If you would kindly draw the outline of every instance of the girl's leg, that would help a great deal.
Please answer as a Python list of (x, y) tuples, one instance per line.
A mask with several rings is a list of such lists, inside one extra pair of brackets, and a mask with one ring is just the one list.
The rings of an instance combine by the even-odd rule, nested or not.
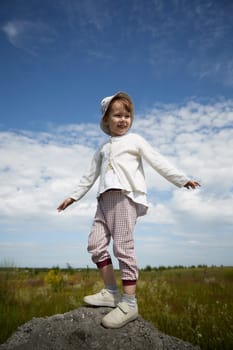
[(131, 295), (135, 295), (136, 293), (136, 284), (132, 285), (124, 286), (123, 284), (123, 290), (124, 294)]
[[(115, 276), (113, 266), (112, 264), (109, 264), (102, 267), (99, 267), (100, 274), (106, 287), (111, 286), (115, 286), (117, 285)], [(98, 267), (98, 264), (97, 265)]]
[(122, 280), (123, 288), (123, 292), (122, 301), (127, 303), (129, 307), (134, 308), (138, 307), (137, 306), (136, 293), (136, 279), (135, 281), (131, 280)]
[[(93, 305), (104, 305), (105, 301), (117, 307), (102, 319), (102, 323), (105, 327), (118, 328), (135, 319), (138, 315), (138, 309), (135, 296), (138, 273), (134, 251), (134, 242), (133, 231), (137, 215), (135, 205), (120, 192), (107, 192), (103, 195), (104, 201), (101, 209), (104, 220), (104, 228), (106, 231), (106, 235), (110, 241), (110, 233), (112, 236), (114, 253), (118, 260), (121, 272), (124, 293), (121, 303), (116, 302), (120, 294), (110, 293), (106, 290), (100, 292), (95, 295), (84, 298), (85, 301)], [(95, 244), (95, 257), (98, 268), (99, 267), (101, 275), (106, 285), (110, 283), (116, 284), (116, 282), (110, 257), (104, 254), (108, 251), (103, 249), (103, 243), (102, 239), (104, 235), (103, 234), (100, 241), (98, 238), (98, 244)], [(102, 254), (97, 253), (101, 247)], [(107, 242), (104, 242), (105, 247)]]
[(110, 242), (111, 236), (105, 220), (101, 206), (101, 198), (98, 203), (97, 209), (90, 233), (88, 239), (88, 245), (87, 250), (92, 256), (92, 261), (96, 264), (100, 271), (101, 276), (104, 280), (104, 282), (109, 280), (112, 282), (114, 281), (112, 263), (110, 255), (108, 252), (108, 247)]
[(113, 277), (113, 268), (106, 265), (111, 265), (111, 259), (108, 251), (108, 247), (111, 237), (113, 238), (113, 248), (114, 254), (118, 260), (123, 284), (123, 287), (126, 286), (125, 292), (132, 294), (135, 292), (136, 287), (131, 285), (136, 285), (136, 281), (138, 277), (138, 272), (134, 248), (134, 228), (137, 217), (137, 209), (135, 203), (120, 191), (109, 191), (104, 193), (99, 200), (96, 214), (91, 233), (89, 234), (88, 250), (92, 255), (92, 260), (100, 269), (101, 275), (105, 281), (105, 284), (115, 282), (115, 277)]
[(99, 269), (102, 278), (106, 289), (103, 289), (98, 293), (84, 297), (84, 301), (88, 304), (98, 306), (106, 306), (115, 307), (119, 301), (120, 297), (117, 286), (112, 263), (111, 258), (108, 252), (108, 247), (110, 240), (110, 233), (105, 221), (100, 204), (98, 203), (97, 211), (89, 237), (88, 242), (88, 252), (92, 254), (92, 259)]
[(114, 216), (110, 217), (108, 221), (108, 227), (110, 227), (113, 239), (113, 246), (114, 254), (117, 258), (119, 262), (119, 266), (121, 271), (123, 290), (122, 302), (124, 302), (137, 313), (136, 286), (138, 275), (137, 263), (136, 262), (134, 244), (134, 227), (136, 222), (137, 214), (136, 205), (127, 197), (123, 193), (119, 192), (120, 193), (114, 193), (115, 200), (114, 211)]
[(98, 269), (99, 267), (100, 274), (102, 278), (105, 285), (105, 289), (103, 289), (98, 293), (91, 295), (85, 296), (84, 299), (85, 302), (90, 305), (101, 306), (106, 306), (113, 307), (117, 306), (118, 302), (120, 301), (120, 297), (117, 286), (114, 272), (112, 263), (110, 258), (106, 260), (98, 263), (97, 264)]
[(124, 293), (128, 295), (135, 295), (136, 291), (136, 284), (138, 277), (138, 271), (136, 259), (135, 255), (134, 238), (134, 229), (137, 217), (137, 213), (136, 206), (130, 199), (122, 194), (123, 197), (115, 209), (115, 218), (113, 236), (113, 248), (114, 254), (118, 260), (121, 273), (123, 289)]

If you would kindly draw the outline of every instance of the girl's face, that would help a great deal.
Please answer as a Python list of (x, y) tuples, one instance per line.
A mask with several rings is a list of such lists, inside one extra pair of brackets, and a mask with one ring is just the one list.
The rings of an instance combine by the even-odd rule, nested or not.
[(126, 109), (124, 105), (120, 100), (115, 100), (117, 101), (113, 101), (105, 118), (105, 122), (106, 124), (109, 128), (111, 135), (112, 136), (122, 136), (127, 133), (127, 132), (130, 128), (132, 123), (132, 120), (130, 112)]

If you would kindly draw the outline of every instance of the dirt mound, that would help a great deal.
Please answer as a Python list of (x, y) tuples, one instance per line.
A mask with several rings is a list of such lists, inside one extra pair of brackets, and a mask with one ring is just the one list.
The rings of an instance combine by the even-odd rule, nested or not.
[(147, 322), (141, 317), (120, 329), (105, 329), (101, 324), (101, 318), (111, 310), (105, 307), (96, 308), (88, 307), (82, 307), (72, 311), (44, 318), (34, 318), (19, 328), (4, 344), (0, 345), (0, 350), (89, 350), (93, 349), (98, 350), (177, 350), (197, 350), (200, 348), (176, 338), (166, 335), (155, 329), (153, 325)]

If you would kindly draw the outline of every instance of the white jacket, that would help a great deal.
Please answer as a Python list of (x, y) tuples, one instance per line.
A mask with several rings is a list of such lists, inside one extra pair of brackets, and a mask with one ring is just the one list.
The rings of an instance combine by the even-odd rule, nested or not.
[(99, 148), (94, 155), (89, 168), (81, 179), (77, 187), (70, 197), (76, 200), (81, 199), (93, 185), (99, 176), (100, 176), (98, 195), (104, 191), (104, 177), (110, 166), (113, 168), (118, 177), (123, 189), (128, 192), (137, 192), (146, 194), (147, 191), (142, 161), (144, 159), (161, 175), (176, 186), (183, 187), (189, 180), (186, 175), (182, 173), (174, 167), (158, 152), (150, 146), (150, 144), (142, 137), (136, 134), (132, 133), (117, 137), (112, 137)]

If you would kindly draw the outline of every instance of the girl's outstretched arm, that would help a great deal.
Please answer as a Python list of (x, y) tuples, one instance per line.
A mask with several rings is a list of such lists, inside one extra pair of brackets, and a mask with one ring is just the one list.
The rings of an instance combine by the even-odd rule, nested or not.
[(187, 182), (184, 186), (185, 187), (188, 189), (191, 187), (192, 189), (196, 189), (194, 188), (201, 186), (200, 183), (194, 180), (191, 180)]
[(71, 198), (68, 198), (66, 199), (59, 205), (57, 209), (58, 211), (59, 212), (64, 210), (75, 201), (75, 200)]

